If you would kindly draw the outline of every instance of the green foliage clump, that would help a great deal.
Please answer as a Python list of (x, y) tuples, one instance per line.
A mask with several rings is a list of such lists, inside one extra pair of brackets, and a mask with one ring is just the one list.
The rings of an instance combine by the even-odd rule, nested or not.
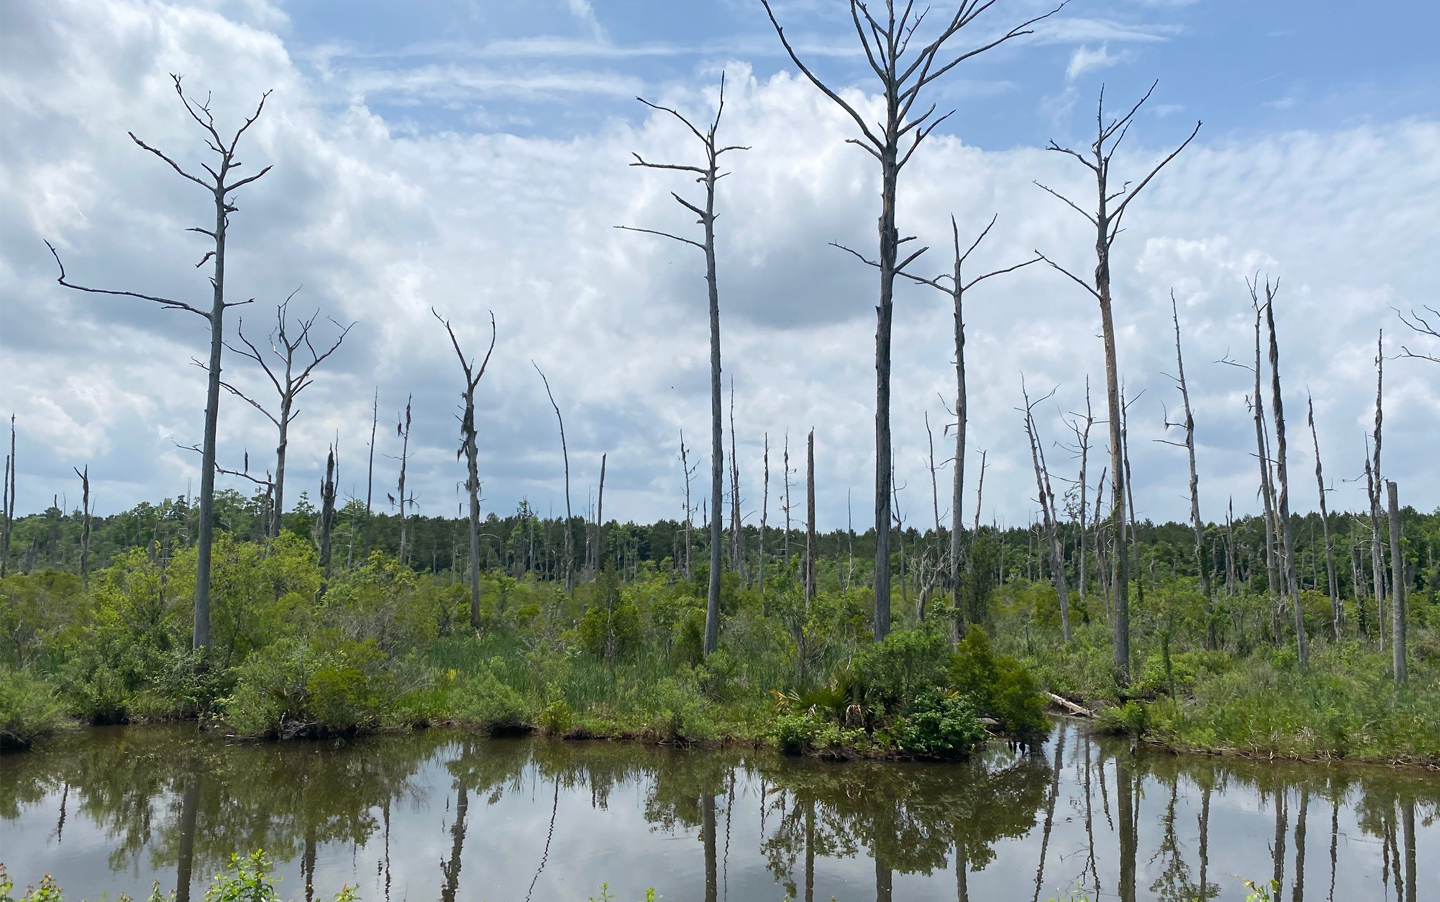
[(947, 683), (951, 654), (948, 640), (936, 630), (893, 630), (882, 640), (864, 648), (856, 657), (850, 669), (860, 697), (864, 704), (876, 708), (897, 708), (921, 692)]
[(898, 719), (893, 731), (900, 750), (911, 754), (937, 758), (953, 758), (966, 756), (986, 739), (987, 733), (979, 721), (969, 699), (954, 692), (943, 692), (932, 689), (922, 693), (914, 699), (906, 715)]
[(954, 687), (968, 696), (980, 713), (995, 719), (1005, 731), (1031, 739), (1043, 732), (1049, 724), (1045, 716), (1044, 701), (1035, 677), (1015, 658), (993, 654), (987, 632), (973, 625), (965, 638), (960, 642), (951, 662), (949, 676)]
[(63, 706), (56, 698), (54, 686), (27, 671), (0, 667), (0, 750), (28, 748), (36, 741), (56, 732), (63, 723)]
[(499, 680), (490, 669), (484, 668), (469, 675), (460, 682), (453, 693), (451, 701), (452, 709), (457, 720), (464, 724), (477, 727), (492, 735), (518, 734), (531, 731), (531, 726), (528, 707), (519, 692)]
[(613, 571), (607, 569), (601, 573), (593, 587), (593, 598), (579, 625), (579, 634), (582, 647), (593, 655), (608, 662), (613, 663), (632, 654), (640, 646), (642, 635), (640, 611), (633, 601), (624, 598), (618, 578)]
[(226, 721), (243, 737), (288, 738), (352, 734), (379, 726), (388, 707), (399, 695), (387, 659), (374, 640), (342, 641), (324, 649), (303, 641), (286, 639), (255, 653), (238, 669), (235, 691), (225, 704)]

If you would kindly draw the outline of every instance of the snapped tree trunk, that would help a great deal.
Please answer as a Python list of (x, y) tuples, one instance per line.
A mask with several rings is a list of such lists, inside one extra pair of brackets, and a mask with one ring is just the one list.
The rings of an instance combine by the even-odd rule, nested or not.
[(1315, 471), (1317, 482), (1319, 510), (1321, 519), (1327, 581), (1332, 611), (1332, 624), (1334, 637), (1338, 642), (1343, 634), (1343, 608), (1338, 587), (1338, 580), (1333, 555), (1333, 548), (1329, 527), (1324, 478), (1314, 414), (1313, 399), (1307, 395), (1307, 420), (1312, 435), (1315, 457)]
[(1405, 683), (1408, 677), (1406, 656), (1407, 650), (1406, 625), (1406, 585), (1401, 541), (1402, 533), (1397, 484), (1392, 480), (1387, 480), (1389, 533), (1392, 574), (1392, 638), (1393, 676), (1397, 685)]

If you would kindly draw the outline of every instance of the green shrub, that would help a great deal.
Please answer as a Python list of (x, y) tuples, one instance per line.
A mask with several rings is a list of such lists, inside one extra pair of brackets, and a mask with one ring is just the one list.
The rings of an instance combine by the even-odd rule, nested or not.
[(958, 758), (968, 756), (973, 749), (985, 740), (987, 733), (979, 721), (969, 700), (955, 693), (930, 690), (922, 693), (914, 699), (907, 714), (897, 720), (893, 730), (899, 749), (910, 754), (940, 758)]
[(1131, 700), (1119, 706), (1107, 706), (1097, 711), (1094, 721), (1094, 730), (1103, 735), (1115, 735), (1141, 737), (1145, 736), (1149, 727), (1149, 708), (1142, 702)]
[(938, 631), (926, 629), (892, 631), (885, 638), (862, 649), (855, 659), (850, 669), (865, 703), (874, 708), (891, 708), (901, 705), (922, 691), (946, 684), (951, 656), (948, 640)]
[(54, 686), (24, 670), (0, 669), (0, 750), (30, 747), (37, 740), (54, 733), (63, 724), (63, 707), (56, 697)]
[(273, 738), (315, 737), (363, 732), (377, 728), (398, 696), (386, 657), (374, 640), (339, 642), (332, 648), (322, 651), (298, 640), (282, 640), (251, 656), (237, 671), (236, 689), (225, 705), (225, 719), (240, 735)]
[(574, 713), (564, 699), (558, 699), (546, 705), (540, 712), (539, 721), (540, 728), (545, 734), (555, 736), (563, 736), (569, 733), (574, 723)]
[(498, 679), (489, 669), (481, 669), (462, 680), (452, 695), (452, 709), (457, 719), (463, 723), (477, 727), (493, 735), (500, 735), (527, 732), (531, 729), (528, 706), (518, 692)]
[(1003, 729), (1020, 736), (1030, 737), (1043, 732), (1048, 726), (1043, 697), (1034, 676), (1017, 659), (993, 654), (987, 634), (981, 628), (972, 626), (966, 637), (960, 642), (951, 662), (950, 678), (955, 688), (970, 698), (979, 712), (995, 719)]
[(769, 731), (769, 735), (785, 755), (801, 755), (809, 753), (832, 754), (844, 754), (852, 750), (861, 750), (869, 745), (868, 735), (861, 729), (847, 729), (817, 713), (804, 712), (796, 714), (782, 714), (775, 718)]

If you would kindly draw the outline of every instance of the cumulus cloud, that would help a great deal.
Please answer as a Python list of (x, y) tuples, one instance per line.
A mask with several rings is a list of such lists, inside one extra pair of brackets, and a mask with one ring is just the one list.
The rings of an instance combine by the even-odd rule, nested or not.
[[(230, 292), (258, 300), (245, 312), (247, 331), (299, 284), (296, 306), (360, 324), (318, 375), (290, 441), (290, 498), (317, 484), (327, 444), (340, 437), (342, 491), (362, 495), (373, 394), (379, 390), (378, 498), (394, 479), (393, 421), (409, 395), (416, 405), (410, 480), (426, 513), (454, 513), (462, 472), (454, 458), (459, 371), (431, 305), (454, 321), (462, 341), (479, 345), (494, 309), (501, 338), (480, 391), (481, 468), (487, 510), (511, 510), (523, 497), (543, 513), (563, 508), (558, 438), (532, 358), (546, 370), (566, 418), (577, 508), (608, 452), (606, 511), (625, 519), (679, 514), (679, 430), (701, 448), (709, 425), (704, 271), (695, 249), (612, 228), (619, 223), (680, 232), (695, 226), (668, 194), (694, 189), (685, 178), (629, 168), (632, 150), (667, 161), (693, 158), (696, 139), (670, 117), (634, 112), (558, 138), (400, 125), (357, 96), (342, 102), (297, 66), (284, 40), (264, 25), (195, 6), (67, 1), (21, 4), (0, 42), (0, 116), (17, 139), (0, 146), (0, 378), (21, 430), (21, 508), (43, 507), (76, 464), (90, 463), (101, 511), (184, 491), (198, 463), (175, 446), (199, 439), (204, 378), (189, 360), (204, 346), (203, 323), (135, 301), (74, 295), (58, 287), (42, 238), (58, 242), (76, 279), (192, 298), (207, 291), (191, 226), (203, 220), (206, 198), (128, 142), (129, 129), (196, 165), (206, 153), (177, 106), (166, 72), (179, 71), (229, 120), (276, 88), (244, 156), (248, 167), (274, 163), (275, 171), (244, 193), (233, 220)], [(1372, 410), (1374, 333), (1437, 281), (1440, 123), (1411, 121), (1326, 133), (1201, 137), (1135, 204), (1115, 251), (1115, 292), (1140, 516), (1184, 517), (1186, 465), (1163, 436), (1162, 402), (1175, 406), (1169, 289), (1179, 300), (1200, 448), (1202, 512), (1217, 517), (1229, 497), (1245, 511), (1255, 496), (1244, 373), (1211, 361), (1245, 354), (1253, 335), (1244, 277), (1258, 270), (1284, 277), (1279, 312), (1284, 372), (1293, 410), (1313, 391), (1328, 474), (1354, 476)], [(728, 66), (724, 137), (753, 149), (736, 155), (720, 194), (719, 261), (726, 382), (734, 377), (745, 512), (758, 511), (761, 441), (770, 434), (773, 497), (780, 479), (775, 448), (815, 427), (822, 522), (843, 525), (847, 489), (862, 512), (873, 471), (874, 273), (827, 243), (871, 244), (879, 183), (872, 158), (845, 142), (853, 125), (804, 80), (785, 74), (759, 80), (737, 61)], [(1039, 418), (1047, 442), (1065, 438), (1062, 416), (1082, 407), (1086, 374), (1099, 398), (1103, 364), (1093, 300), (1060, 275), (1033, 267), (978, 288), (968, 302), (972, 450), (989, 449), (985, 517), (1024, 523), (1034, 494), (1017, 406), (1021, 371), (1034, 388), (1060, 387)], [(1069, 159), (1039, 149), (983, 150), (938, 133), (907, 170), (899, 199), (903, 231), (932, 246), (919, 269), (942, 272), (952, 212), (970, 235), (1001, 214), (974, 266), (995, 269), (1042, 251), (1085, 273), (1091, 227), (1032, 182), (1084, 199), (1087, 173)], [(902, 511), (919, 525), (929, 517), (924, 414), (938, 424), (953, 387), (949, 310), (939, 293), (904, 285), (895, 314), (894, 416)], [(1434, 503), (1440, 478), (1426, 462), (1440, 400), (1429, 364), (1396, 362), (1387, 369), (1387, 465), (1418, 504)], [(263, 461), (275, 444), (267, 421), (241, 403), (225, 404), (219, 429), (225, 456)], [(1142, 117), (1115, 172), (1146, 170), (1177, 136), (1174, 120)], [(712, 71), (650, 90), (653, 98), (705, 118), (715, 99)], [(262, 376), (233, 356), (226, 373), (246, 390), (263, 391)], [(1359, 507), (1362, 490), (1337, 480), (1334, 507)], [(1292, 441), (1296, 472), (1305, 472), (1306, 443)], [(849, 99), (869, 111), (879, 100), (855, 92)]]

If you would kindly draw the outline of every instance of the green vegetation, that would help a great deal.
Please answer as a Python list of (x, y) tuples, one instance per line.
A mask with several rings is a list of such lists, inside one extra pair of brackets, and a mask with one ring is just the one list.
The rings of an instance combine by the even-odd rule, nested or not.
[[(201, 718), (240, 736), (283, 739), (355, 734), (449, 723), (497, 734), (536, 731), (567, 738), (609, 737), (681, 744), (712, 742), (762, 743), (823, 756), (963, 757), (984, 736), (980, 726), (1029, 740), (1046, 727), (1041, 688), (1098, 709), (1101, 728), (1176, 747), (1274, 757), (1440, 763), (1440, 564), (1440, 516), (1404, 511), (1404, 550), (1410, 575), (1410, 682), (1394, 687), (1365, 567), (1336, 568), (1346, 621), (1337, 641), (1327, 592), (1317, 517), (1294, 518), (1311, 661), (1302, 669), (1294, 653), (1293, 621), (1267, 592), (1262, 520), (1242, 520), (1207, 532), (1216, 545), (1213, 600), (1198, 588), (1192, 531), (1182, 524), (1138, 524), (1132, 587), (1133, 679), (1123, 688), (1114, 679), (1106, 601), (1091, 553), (1082, 581), (1077, 554), (1069, 557), (1073, 640), (1063, 643), (1054, 587), (1030, 532), (984, 528), (967, 539), (968, 563), (953, 594), (919, 571), (937, 543), (933, 532), (897, 531), (896, 631), (880, 644), (871, 640), (868, 552), (872, 535), (834, 532), (818, 537), (818, 593), (808, 601), (798, 578), (803, 537), (792, 532), (790, 562), (783, 561), (784, 530), (767, 531), (763, 589), (750, 528), (744, 571), (723, 574), (721, 651), (702, 659), (706, 573), (698, 546), (686, 575), (683, 524), (570, 523), (577, 553), (588, 543), (590, 564), (578, 561), (575, 593), (565, 592), (563, 521), (537, 519), (528, 507), (486, 520), (479, 633), (471, 629), (463, 561), (447, 555), (464, 547), (464, 521), (409, 517), (408, 562), (397, 560), (399, 520), (349, 506), (336, 518), (333, 572), (322, 580), (314, 512), (303, 498), (276, 539), (263, 535), (264, 499), (225, 495), (215, 554), (211, 646), (200, 659), (190, 651), (193, 512), (183, 502), (146, 506), (93, 523), (88, 590), (78, 576), (78, 518), (55, 511), (17, 521), (13, 571), (0, 584), (0, 733), (6, 746), (24, 746), (57, 727), (61, 713), (92, 724)], [(1336, 560), (1369, 555), (1369, 541), (1351, 517), (1331, 516)]]

